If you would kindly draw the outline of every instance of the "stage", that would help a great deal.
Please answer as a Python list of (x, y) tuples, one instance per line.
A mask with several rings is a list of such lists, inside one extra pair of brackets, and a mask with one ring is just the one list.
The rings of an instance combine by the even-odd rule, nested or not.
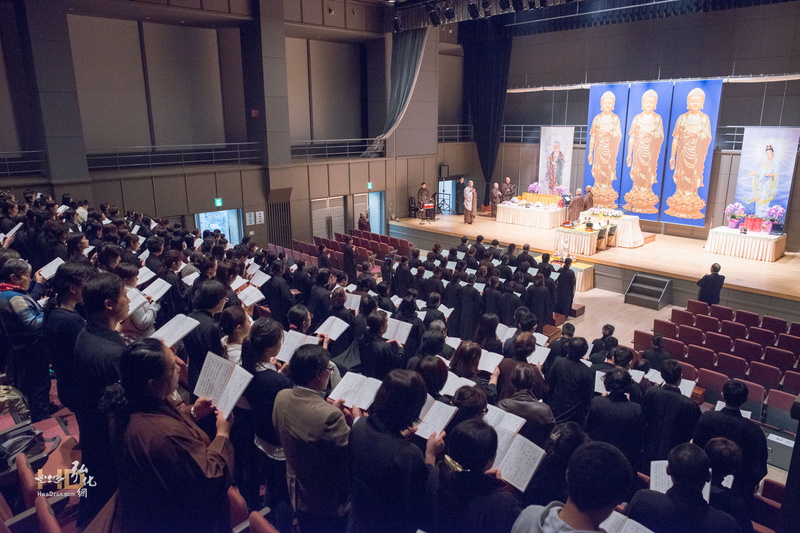
[[(776, 316), (786, 316), (800, 320), (800, 288), (800, 254), (788, 253), (777, 261), (770, 263), (709, 253), (704, 250), (705, 240), (658, 234), (643, 246), (636, 248), (613, 247), (590, 256), (576, 256), (579, 260), (596, 265), (597, 278), (608, 277), (596, 281), (594, 286), (620, 292), (625, 292), (629, 280), (635, 272), (647, 273), (674, 279), (672, 303), (679, 305), (687, 299), (696, 297), (695, 281), (707, 273), (712, 263), (719, 263), (726, 278), (722, 304), (737, 308), (741, 307)], [(389, 222), (389, 235), (411, 240), (422, 249), (429, 250), (437, 241), (447, 248), (459, 244), (461, 236), (466, 235), (472, 244), (476, 235), (483, 234), (487, 246), (495, 238), (504, 246), (513, 241), (520, 252), (524, 243), (529, 243), (533, 251), (554, 253), (555, 229), (536, 229), (497, 222), (486, 213), (479, 213), (472, 225), (464, 224), (462, 215), (441, 215), (431, 224), (420, 225), (419, 220), (407, 218)]]

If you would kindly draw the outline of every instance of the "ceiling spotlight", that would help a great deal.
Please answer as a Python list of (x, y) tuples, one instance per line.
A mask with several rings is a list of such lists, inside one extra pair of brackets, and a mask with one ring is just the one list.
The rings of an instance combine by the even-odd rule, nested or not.
[(452, 21), (455, 17), (455, 11), (453, 6), (452, 3), (448, 2), (445, 7), (444, 10), (445, 19), (448, 21)]
[(484, 12), (484, 16), (487, 17), (491, 16), (491, 2), (488, 0), (483, 0), (481, 4)]
[(480, 15), (478, 7), (474, 0), (471, 0), (468, 5), (468, 12), (471, 18), (475, 19), (479, 18)]
[(523, 0), (512, 0), (512, 4), (515, 11), (521, 11), (525, 9)]
[(441, 24), (441, 17), (439, 8), (434, 4), (427, 4), (426, 8), (428, 9), (429, 18), (433, 26), (436, 27)]
[(511, 3), (510, 0), (499, 0), (499, 6), (502, 11), (506, 11), (507, 10), (511, 7)]
[(403, 23), (399, 13), (394, 16), (393, 23), (394, 34), (395, 33), (399, 33), (403, 31)]

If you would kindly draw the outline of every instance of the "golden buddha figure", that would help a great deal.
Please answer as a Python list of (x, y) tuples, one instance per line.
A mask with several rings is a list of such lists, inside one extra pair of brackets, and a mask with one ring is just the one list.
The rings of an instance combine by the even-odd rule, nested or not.
[(689, 219), (700, 219), (705, 217), (701, 211), (705, 206), (705, 202), (698, 195), (698, 189), (704, 186), (703, 175), (705, 164), (712, 138), (711, 122), (707, 114), (702, 112), (705, 100), (705, 93), (701, 88), (694, 88), (687, 96), (687, 112), (678, 117), (673, 133), (673, 142), (669, 164), (674, 173), (673, 177), (676, 187), (675, 193), (666, 201), (669, 207), (665, 213), (671, 216)]
[(662, 117), (655, 112), (658, 100), (658, 94), (652, 89), (645, 92), (642, 97), (641, 104), (642, 112), (635, 116), (630, 129), (626, 163), (630, 170), (632, 186), (629, 192), (624, 195), (625, 202), (624, 209), (639, 213), (651, 214), (659, 212), (655, 206), (660, 199), (653, 191), (653, 186), (657, 181), (657, 169), (664, 137), (664, 129)]
[(587, 162), (592, 168), (592, 175), (594, 179), (593, 194), (595, 207), (608, 208), (618, 207), (615, 201), (619, 196), (614, 189), (612, 183), (617, 178), (616, 173), (617, 158), (622, 137), (620, 118), (613, 112), (615, 105), (615, 95), (610, 91), (606, 91), (600, 98), (601, 112), (594, 117), (591, 123)]

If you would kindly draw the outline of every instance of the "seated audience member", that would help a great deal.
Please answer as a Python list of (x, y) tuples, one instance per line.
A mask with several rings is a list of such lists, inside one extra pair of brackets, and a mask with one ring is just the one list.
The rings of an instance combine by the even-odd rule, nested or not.
[(723, 398), (726, 406), (720, 411), (708, 411), (702, 414), (696, 426), (692, 441), (698, 446), (703, 447), (714, 437), (723, 437), (733, 441), (741, 448), (743, 456), (741, 465), (734, 476), (732, 488), (739, 493), (749, 506), (756, 488), (767, 472), (767, 459), (769, 454), (765, 435), (754, 422), (742, 416), (740, 409), (747, 399), (748, 390), (745, 384), (740, 381), (730, 380), (723, 387)]
[(156, 330), (155, 326), (157, 315), (160, 309), (160, 303), (151, 301), (152, 299), (144, 295), (138, 288), (138, 275), (139, 269), (129, 263), (120, 263), (116, 269), (116, 274), (125, 281), (126, 291), (130, 298), (132, 293), (138, 293), (138, 296), (147, 300), (144, 304), (140, 306), (127, 316), (127, 318), (120, 323), (120, 332), (126, 339), (130, 343), (146, 338), (153, 334)]
[(499, 363), (498, 390), (499, 399), (505, 399), (510, 397), (515, 393), (515, 389), (511, 379), (514, 369), (520, 365), (530, 366), (533, 370), (533, 382), (532, 393), (536, 399), (543, 399), (549, 391), (549, 387), (539, 369), (535, 365), (530, 365), (527, 361), (528, 357), (533, 353), (536, 347), (535, 339), (532, 333), (528, 332), (523, 332), (514, 339), (510, 353)]
[(592, 354), (599, 352), (605, 349), (604, 342), (607, 337), (613, 336), (615, 328), (612, 324), (605, 324), (602, 328), (602, 337), (592, 341), (592, 345), (593, 347), (591, 353)]
[(547, 403), (551, 407), (557, 423), (572, 421), (583, 426), (594, 392), (594, 373), (579, 360), (588, 351), (588, 344), (584, 338), (576, 337), (569, 342), (567, 357), (556, 359), (552, 364), (546, 376), (546, 380), (550, 388)]
[(475, 335), (475, 342), (484, 350), (495, 353), (502, 354), (502, 343), (497, 337), (496, 331), (499, 323), (498, 315), (485, 313), (481, 316), (479, 320)]
[[(424, 496), (430, 467), (434, 466), (437, 455), (444, 450), (443, 435), (433, 435), (428, 439), (425, 454), (402, 434), (413, 426), (426, 400), (426, 386), (420, 374), (406, 370), (393, 370), (385, 378), (370, 409), (371, 415), (354, 425), (350, 435), (349, 447), (352, 506), (347, 529), (348, 533), (373, 533), (377, 531), (410, 532), (426, 527), (430, 517), (429, 503)], [(329, 463), (319, 469), (330, 469)]]
[(477, 370), (481, 356), (481, 349), (476, 343), (469, 341), (463, 341), (456, 350), (450, 365), (450, 371), (457, 376), (471, 380), (479, 387), (483, 389), (486, 394), (489, 403), (495, 404), (497, 400), (497, 383), (499, 375), (499, 368), (495, 369), (494, 373), (490, 375), (486, 372)]
[(627, 396), (633, 379), (627, 371), (617, 368), (605, 374), (603, 381), (608, 395), (593, 397), (587, 416), (584, 429), (592, 440), (606, 442), (615, 446), (623, 452), (634, 470), (637, 471), (641, 463), (645, 424), (640, 405), (631, 401)]
[(666, 360), (671, 359), (670, 354), (663, 349), (663, 338), (661, 334), (655, 333), (651, 340), (651, 347), (643, 352), (642, 358), (649, 361), (651, 368), (661, 372), (661, 366)]
[(457, 425), (448, 438), (444, 460), (436, 466), (430, 474), (427, 493), (433, 504), (433, 523), (429, 530), (433, 533), (507, 533), (513, 525), (520, 511), (518, 502), (512, 489), (497, 478), (486, 474), (494, 461), (497, 449), (497, 435), (494, 429), (482, 420), (472, 419)]
[(299, 530), (303, 533), (345, 532), (350, 491), (348, 480), (348, 442), (353, 416), (361, 416), (360, 410), (354, 406), (352, 413), (340, 401), (333, 405), (325, 401), (320, 393), (326, 389), (329, 381), (329, 353), (319, 345), (304, 345), (297, 349), (289, 366), (289, 374), (296, 387), (277, 392), (272, 417), (275, 431), (285, 454), (289, 492)]
[(566, 422), (555, 427), (548, 437), (544, 447), (546, 454), (535, 473), (522, 497), (523, 503), (527, 505), (546, 505), (553, 501), (567, 501), (567, 488), (566, 473), (569, 461), (574, 451), (581, 445), (591, 441), (580, 426), (573, 422)]
[(395, 340), (386, 341), (383, 337), (387, 330), (388, 320), (386, 314), (378, 311), (372, 311), (367, 318), (368, 331), (361, 340), (359, 347), (359, 352), (361, 363), (361, 370), (366, 376), (381, 380), (392, 370), (402, 368), (407, 364), (402, 344)]
[(737, 522), (744, 533), (750, 533), (754, 531), (748, 507), (742, 497), (737, 493), (723, 484), (726, 477), (733, 476), (741, 464), (742, 460), (742, 452), (740, 447), (733, 441), (723, 438), (713, 438), (706, 445), (704, 451), (709, 458), (712, 473), (709, 504), (714, 508), (731, 515)]
[(664, 384), (660, 386), (652, 386), (646, 390), (642, 406), (644, 418), (647, 425), (643, 470), (649, 472), (650, 461), (667, 459), (670, 450), (679, 444), (689, 442), (692, 438), (696, 424), (700, 417), (700, 409), (692, 399), (683, 395), (679, 388), (682, 378), (682, 368), (678, 362), (671, 359), (666, 359), (661, 366), (661, 374)]
[(444, 386), (447, 380), (448, 374), (448, 367), (442, 358), (434, 356), (426, 356), (420, 360), (416, 370), (422, 377), (425, 382), (427, 393), (437, 401), (450, 404), (450, 399), (441, 394), (441, 390)]
[[(205, 399), (198, 400), (191, 408), (177, 409), (170, 398), (178, 383), (179, 361), (172, 351), (156, 339), (145, 339), (126, 348), (119, 360), (120, 383), (110, 388), (105, 398), (106, 408), (113, 414), (115, 447), (120, 463), (119, 489), (113, 505), (106, 506), (86, 532), (101, 531), (99, 526), (113, 523), (115, 531), (162, 531), (194, 533), (231, 531), (227, 494), (234, 453), (229, 440), (230, 422)], [(212, 413), (216, 413), (216, 435), (212, 442), (194, 421)]]
[(502, 409), (525, 419), (525, 423), (518, 433), (544, 449), (551, 432), (555, 426), (555, 419), (549, 406), (539, 401), (532, 391), (537, 383), (537, 379), (541, 379), (541, 375), (535, 366), (527, 364), (518, 364), (511, 373), (510, 381), (514, 388), (513, 395), (499, 402), (497, 406)]
[(533, 505), (523, 510), (512, 529), (512, 533), (589, 532), (600, 532), (600, 524), (608, 518), (618, 504), (622, 502), (628, 492), (632, 482), (633, 474), (630, 466), (622, 453), (612, 445), (600, 442), (591, 442), (581, 446), (574, 451), (570, 460), (566, 474), (568, 495), (566, 503), (555, 501), (545, 507)]
[(685, 443), (677, 446), (671, 451), (668, 458), (667, 473), (672, 479), (673, 485), (665, 494), (645, 489), (637, 491), (627, 508), (627, 516), (656, 533), (690, 533), (694, 532), (713, 533), (741, 533), (741, 529), (731, 516), (710, 506), (702, 496), (703, 486), (711, 479), (710, 462), (708, 456), (695, 444)]

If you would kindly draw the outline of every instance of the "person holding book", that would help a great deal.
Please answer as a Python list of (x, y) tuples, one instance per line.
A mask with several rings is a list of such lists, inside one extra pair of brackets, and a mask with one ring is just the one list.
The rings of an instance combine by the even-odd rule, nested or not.
[(538, 400), (533, 391), (537, 383), (537, 379), (543, 379), (535, 366), (527, 364), (518, 364), (512, 371), (510, 381), (514, 388), (514, 394), (498, 403), (499, 408), (525, 419), (525, 423), (518, 433), (538, 446), (544, 448), (555, 425), (555, 419), (549, 406)]
[(353, 420), (361, 416), (361, 410), (355, 405), (352, 410), (345, 408), (341, 400), (333, 404), (326, 402), (322, 395), (328, 385), (330, 357), (327, 350), (317, 345), (303, 345), (297, 349), (289, 365), (289, 374), (296, 387), (280, 390), (275, 397), (272, 419), (276, 435), (285, 455), (288, 489), (299, 531), (303, 533), (343, 533), (346, 529), (348, 511), (350, 507), (350, 485), (348, 481), (348, 446)]
[(328, 348), (332, 358), (335, 358), (351, 347), (353, 340), (353, 325), (355, 321), (355, 315), (353, 311), (345, 307), (347, 296), (344, 288), (336, 287), (331, 294), (330, 303), (330, 312), (329, 316), (338, 318), (343, 321), (349, 326), (337, 339), (330, 342)]
[(567, 422), (556, 426), (550, 434), (544, 447), (546, 453), (522, 497), (523, 504), (545, 506), (554, 501), (566, 501), (568, 496), (567, 480), (566, 476), (568, 465), (574, 451), (583, 444), (591, 441), (580, 426), (574, 422)]
[(289, 284), (284, 277), (286, 270), (286, 266), (284, 262), (276, 260), (271, 263), (271, 278), (261, 286), (261, 291), (266, 299), (266, 303), (270, 310), (272, 317), (280, 323), (284, 328), (288, 327), (288, 322), (286, 315), (288, 311), (295, 303), (295, 298), (291, 291)]
[(383, 337), (387, 330), (388, 320), (386, 314), (373, 310), (367, 317), (367, 331), (361, 340), (359, 346), (359, 352), (361, 363), (361, 369), (364, 375), (381, 380), (392, 370), (403, 368), (406, 363), (406, 359), (402, 343), (395, 340), (386, 341)]
[(489, 403), (496, 404), (498, 392), (497, 385), (499, 374), (499, 367), (492, 374), (478, 369), (481, 356), (481, 349), (479, 345), (474, 342), (468, 341), (462, 341), (456, 350), (450, 365), (450, 371), (458, 377), (469, 379), (485, 392)]
[[(424, 454), (416, 445), (405, 437), (405, 433), (413, 432), (413, 427), (426, 400), (426, 386), (420, 374), (407, 370), (393, 370), (386, 376), (377, 392), (368, 417), (354, 425), (350, 433), (349, 446), (349, 478), (352, 489), (352, 506), (347, 527), (347, 533), (373, 533), (377, 531), (407, 532), (412, 533), (426, 526), (430, 513), (428, 500), (424, 497), (429, 471), (435, 464), (437, 455), (444, 450), (443, 433), (430, 435)], [(327, 459), (325, 466), (330, 467)]]
[(410, 291), (403, 299), (398, 306), (398, 310), (394, 317), (396, 319), (411, 324), (411, 330), (406, 340), (402, 343), (406, 360), (416, 355), (421, 343), (422, 337), (426, 329), (424, 324), (417, 314), (417, 307), (416, 302), (418, 293), (415, 291)]
[[(114, 531), (168, 531), (176, 533), (219, 533), (230, 530), (228, 496), (234, 451), (229, 439), (231, 423), (204, 398), (189, 408), (177, 408), (170, 398), (178, 383), (180, 362), (171, 350), (155, 339), (145, 339), (125, 348), (119, 359), (119, 382), (108, 389), (103, 401), (104, 409), (112, 415), (113, 447), (104, 451), (110, 456), (113, 449), (120, 465), (119, 491), (85, 531), (91, 533)], [(212, 441), (194, 422), (214, 411), (216, 419), (216, 435)], [(99, 480), (96, 489), (105, 481)]]
[(519, 365), (530, 367), (533, 374), (532, 393), (536, 400), (543, 399), (549, 391), (549, 387), (539, 368), (531, 364), (526, 360), (536, 351), (536, 341), (531, 331), (523, 331), (514, 338), (510, 351), (498, 366), (499, 373), (498, 380), (498, 396), (501, 401), (510, 398), (517, 392), (511, 376)]
[(207, 280), (198, 285), (193, 296), (193, 312), (187, 316), (198, 321), (199, 325), (188, 334), (183, 340), (184, 347), (188, 357), (188, 368), (189, 390), (194, 391), (200, 373), (208, 352), (224, 357), (224, 351), (221, 341), (221, 334), (216, 316), (222, 311), (227, 300), (227, 291), (222, 284), (214, 280)]
[(498, 437), (495, 429), (481, 419), (471, 419), (458, 424), (449, 436), (444, 459), (431, 471), (426, 492), (433, 503), (433, 523), (429, 531), (433, 533), (508, 533), (521, 510), (512, 488), (496, 477), (487, 473), (497, 454)]

